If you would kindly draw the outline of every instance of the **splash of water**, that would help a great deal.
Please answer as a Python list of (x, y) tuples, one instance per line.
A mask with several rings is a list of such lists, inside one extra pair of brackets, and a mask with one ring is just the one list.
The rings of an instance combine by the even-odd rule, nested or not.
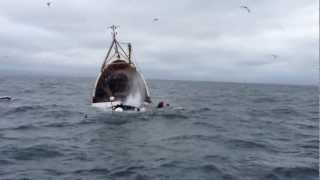
[(143, 101), (141, 94), (138, 92), (134, 93), (130, 93), (128, 97), (126, 99), (124, 103), (126, 105), (128, 105), (136, 107), (140, 107)]
[(139, 75), (136, 71), (131, 77), (131, 81), (129, 85), (130, 89), (130, 93), (129, 94), (124, 102), (125, 105), (128, 105), (136, 107), (141, 107), (142, 103), (143, 104), (145, 97), (145, 90), (144, 84), (143, 84)]

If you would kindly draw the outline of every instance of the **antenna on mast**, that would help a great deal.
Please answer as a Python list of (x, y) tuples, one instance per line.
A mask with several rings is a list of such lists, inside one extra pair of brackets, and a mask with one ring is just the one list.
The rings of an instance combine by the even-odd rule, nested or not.
[(118, 58), (120, 58), (120, 55), (118, 49), (118, 43), (116, 39), (117, 31), (116, 31), (119, 27), (120, 26), (113, 25), (108, 27), (108, 28), (112, 29), (113, 43), (114, 41), (115, 49), (115, 53), (116, 53)]
[(128, 43), (128, 48), (129, 56), (128, 54), (129, 58), (128, 56), (129, 62), (130, 65), (131, 63), (131, 59), (132, 47), (131, 43)]
[(109, 28), (113, 31), (110, 33), (112, 33), (114, 40), (117, 34), (117, 31), (116, 31), (119, 27), (120, 26), (113, 25), (108, 27)]

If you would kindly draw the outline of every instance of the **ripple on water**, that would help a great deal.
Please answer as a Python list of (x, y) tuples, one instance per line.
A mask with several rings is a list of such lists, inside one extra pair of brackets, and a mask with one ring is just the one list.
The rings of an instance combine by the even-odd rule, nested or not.
[(262, 142), (258, 142), (255, 140), (248, 140), (236, 139), (233, 139), (226, 141), (226, 145), (230, 147), (230, 148), (237, 149), (247, 149), (251, 151), (256, 150), (260, 150), (272, 152), (277, 152), (277, 151), (272, 145), (263, 143)]
[(56, 147), (47, 145), (33, 145), (35, 146), (21, 148), (17, 147), (9, 147), (2, 151), (1, 152), (2, 155), (10, 159), (19, 160), (37, 160), (49, 158), (53, 158), (61, 156), (63, 156), (63, 152), (62, 154)]
[(205, 141), (213, 141), (215, 142), (219, 137), (220, 136), (216, 136), (202, 135), (180, 135), (182, 136), (178, 136), (170, 137), (162, 140), (165, 141), (175, 141), (183, 143), (184, 141), (188, 140)]
[(278, 167), (273, 169), (262, 178), (260, 179), (267, 180), (310, 180), (318, 180), (319, 172), (317, 169), (318, 168), (300, 167), (291, 167), (293, 168), (287, 167)]
[(224, 129), (224, 128), (218, 125), (207, 122), (194, 122), (193, 124), (197, 126), (201, 126), (202, 127), (214, 129), (220, 131)]
[(47, 109), (47, 111), (43, 113), (43, 115), (42, 116), (46, 118), (50, 118), (61, 119), (61, 118), (66, 119), (68, 117), (75, 117), (79, 116), (80, 117), (84, 115), (84, 113), (76, 111), (66, 110), (55, 110)]
[(257, 97), (253, 99), (252, 102), (257, 103), (262, 103), (260, 104), (269, 103), (274, 103), (278, 101), (279, 100), (275, 97)]
[(166, 119), (172, 120), (173, 119), (188, 119), (188, 116), (182, 114), (176, 113), (164, 113), (158, 116), (165, 118)]
[(280, 116), (289, 116), (287, 115), (293, 116), (297, 116), (301, 115), (300, 113), (293, 108), (291, 107), (282, 107), (280, 108), (275, 108), (271, 110), (272, 114)]
[(37, 127), (33, 125), (29, 124), (24, 124), (26, 125), (20, 125), (16, 127), (12, 127), (2, 128), (0, 130), (18, 130), (16, 131), (21, 130), (30, 130), (37, 129)]
[[(179, 82), (169, 81), (153, 82), (150, 87), (157, 87), (151, 92), (161, 99), (167, 100), (172, 106), (168, 108), (147, 110), (143, 113), (110, 113), (92, 108), (88, 100), (88, 94), (91, 90), (94, 79), (69, 78), (58, 80), (45, 77), (40, 80), (25, 78), (18, 81), (13, 80), (1, 84), (0, 91), (13, 97), (13, 101), (0, 103), (0, 179), (114, 179), (125, 180), (129, 179), (144, 180), (148, 179), (219, 180), (239, 179), (254, 180), (288, 180), (295, 179), (311, 180), (318, 179), (318, 122), (317, 114), (318, 104), (314, 100), (319, 95), (316, 88), (303, 87), (299, 88), (268, 85), (261, 85), (214, 83)], [(174, 104), (183, 105), (183, 108), (174, 107)]]
[(42, 106), (38, 105), (34, 105), (32, 106), (23, 106), (15, 107), (11, 109), (4, 113), (2, 114), (5, 115), (14, 115), (12, 114), (16, 115), (26, 113), (30, 113), (38, 111), (45, 110), (46, 108)]
[(110, 173), (110, 171), (106, 168), (94, 168), (90, 169), (82, 169), (76, 170), (72, 172), (73, 174), (82, 175), (106, 175)]
[(116, 178), (128, 178), (133, 177), (135, 179), (143, 179), (148, 177), (138, 172), (141, 170), (147, 169), (143, 166), (130, 166), (128, 167), (122, 169), (114, 170), (110, 173), (110, 175), (111, 177)]
[(227, 172), (225, 171), (224, 171), (214, 164), (193, 165), (190, 166), (190, 163), (184, 163), (176, 161), (172, 161), (165, 164), (161, 165), (161, 168), (165, 168), (169, 170), (169, 174), (173, 172), (175, 177), (179, 177), (179, 179), (197, 179), (210, 180), (214, 177), (215, 180), (233, 180), (238, 179)]

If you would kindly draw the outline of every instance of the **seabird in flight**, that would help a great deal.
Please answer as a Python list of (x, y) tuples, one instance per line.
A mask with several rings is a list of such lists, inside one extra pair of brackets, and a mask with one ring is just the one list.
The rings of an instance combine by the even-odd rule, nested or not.
[(270, 55), (275, 59), (279, 57), (278, 55), (272, 54)]
[(248, 8), (250, 7), (244, 6), (240, 6), (240, 8), (246, 9), (248, 12), (249, 13), (252, 11)]

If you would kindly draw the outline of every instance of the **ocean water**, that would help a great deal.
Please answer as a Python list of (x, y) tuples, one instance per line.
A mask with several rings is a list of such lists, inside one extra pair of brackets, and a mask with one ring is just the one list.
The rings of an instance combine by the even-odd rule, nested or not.
[(116, 113), (104, 112), (90, 106), (90, 98), (95, 78), (39, 77), (34, 76), (23, 77), (1, 76), (0, 81), (0, 96), (13, 96), (13, 101), (0, 101), (0, 179), (33, 179), (37, 180), (52, 179), (92, 179), (179, 180), (287, 180), (318, 180), (319, 171), (318, 167), (319, 149), (318, 88), (310, 86), (298, 86), (253, 84), (154, 80), (148, 81), (154, 105), (162, 99), (171, 104), (170, 108), (160, 109), (151, 108), (145, 113)]

